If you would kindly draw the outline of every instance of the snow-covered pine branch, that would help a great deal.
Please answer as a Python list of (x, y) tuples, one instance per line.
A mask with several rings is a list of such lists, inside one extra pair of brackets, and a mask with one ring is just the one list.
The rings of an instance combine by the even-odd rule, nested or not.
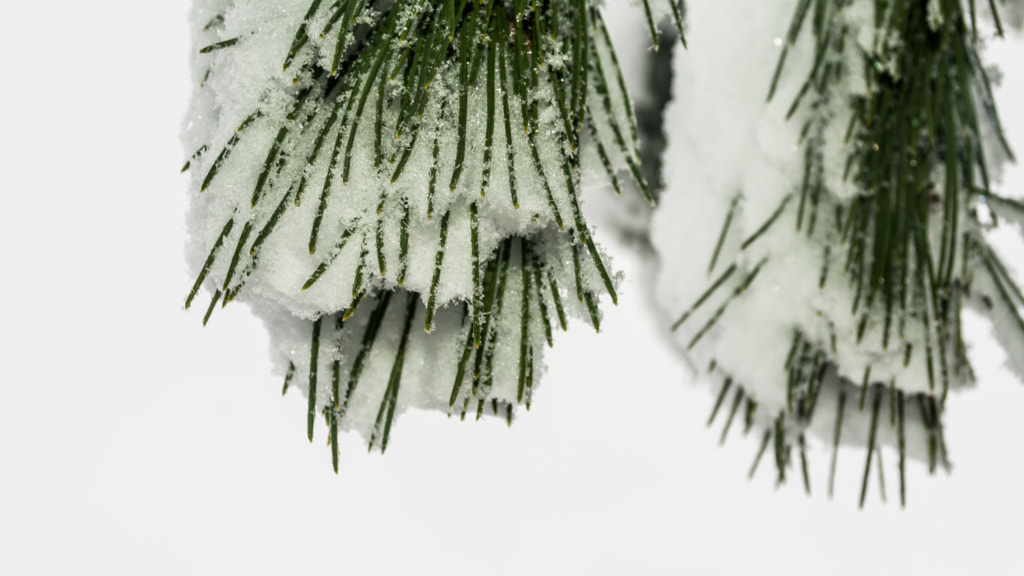
[[(635, 120), (609, 37), (593, 0), (559, 2), (419, 0), (280, 0), (196, 0), (193, 12), (197, 53), (193, 66), (196, 89), (184, 139), (191, 150), (190, 259), (197, 277), (185, 303), (188, 308), (206, 284), (214, 291), (203, 320), (235, 298), (251, 302), (257, 314), (267, 318), (285, 385), (302, 388), (309, 395), (308, 435), (312, 438), (316, 414), (326, 417), (337, 459), (337, 429), (354, 429), (384, 449), (394, 415), (409, 406), (500, 412), (511, 421), (514, 405), (530, 399), (545, 340), (572, 315), (599, 327), (598, 296), (607, 292), (615, 302), (617, 282), (579, 209), (583, 173), (603, 173), (615, 189), (623, 173), (647, 190), (639, 174)], [(594, 150), (581, 156), (581, 144)]]
[[(1024, 299), (1006, 266), (986, 241), (989, 210), (1008, 218), (1021, 214), (1019, 202), (991, 192), (999, 165), (1012, 154), (1000, 130), (988, 79), (976, 47), (984, 23), (964, 2), (873, 2), (862, 0), (800, 0), (785, 2), (688, 2), (691, 41), (702, 53), (677, 59), (675, 100), (668, 112), (667, 188), (653, 221), (652, 241), (663, 259), (657, 294), (664, 309), (675, 316), (673, 337), (698, 367), (706, 367), (719, 387), (712, 418), (728, 410), (726, 429), (742, 407), (747, 427), (759, 422), (764, 437), (754, 465), (769, 451), (781, 482), (799, 464), (807, 490), (806, 434), (822, 438), (836, 449), (841, 441), (867, 444), (861, 496), (862, 506), (877, 447), (886, 442), (898, 449), (901, 501), (905, 501), (904, 466), (908, 456), (926, 458), (932, 471), (947, 460), (941, 419), (948, 391), (971, 383), (973, 376), (961, 327), (962, 309), (969, 305), (989, 313), (1018, 373), (1024, 370)], [(684, 244), (688, 257), (674, 256)]]

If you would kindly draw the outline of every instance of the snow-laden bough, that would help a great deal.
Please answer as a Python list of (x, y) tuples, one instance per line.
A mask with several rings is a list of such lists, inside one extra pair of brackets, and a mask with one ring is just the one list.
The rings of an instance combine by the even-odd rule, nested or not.
[(234, 299), (246, 301), (267, 321), (285, 388), (301, 388), (309, 397), (307, 433), (311, 439), (318, 414), (327, 420), (336, 470), (338, 430), (353, 429), (384, 450), (395, 414), (409, 407), (500, 414), (511, 422), (515, 405), (530, 402), (543, 345), (574, 316), (598, 328), (600, 294), (616, 299), (617, 281), (580, 210), (583, 173), (598, 172), (617, 189), (623, 173), (647, 193), (639, 168), (635, 119), (611, 43), (595, 1), (311, 0), (196, 0), (192, 13), (197, 54), (193, 62), (195, 89), (184, 139), (190, 151), (191, 196), (189, 260), (197, 275), (185, 302), (188, 309), (206, 285), (213, 292), (203, 320)]
[(1019, 222), (1024, 204), (994, 191), (998, 167), (1013, 156), (1000, 128), (987, 71), (977, 51), (983, 25), (972, 1), (874, 2), (863, 0), (797, 0), (774, 2), (688, 2), (691, 44), (701, 48), (676, 59), (675, 98), (667, 113), (670, 139), (665, 161), (667, 186), (653, 220), (652, 241), (660, 255), (659, 302), (672, 317), (672, 337), (699, 369), (706, 370), (719, 389), (710, 420), (723, 413), (725, 435), (739, 412), (747, 430), (756, 426), (764, 431), (751, 475), (765, 452), (773, 455), (778, 481), (784, 481), (797, 460), (808, 492), (807, 434), (818, 436), (833, 446), (829, 492), (833, 483), (840, 442), (867, 445), (860, 500), (863, 506), (873, 465), (881, 466), (881, 444), (896, 446), (901, 500), (905, 503), (905, 462), (912, 455), (926, 459), (931, 470), (948, 463), (941, 419), (949, 391), (972, 383), (973, 377), (962, 329), (962, 312), (967, 306), (988, 314), (1017, 374), (1024, 374), (1024, 298), (1008, 267), (985, 236), (994, 215)]

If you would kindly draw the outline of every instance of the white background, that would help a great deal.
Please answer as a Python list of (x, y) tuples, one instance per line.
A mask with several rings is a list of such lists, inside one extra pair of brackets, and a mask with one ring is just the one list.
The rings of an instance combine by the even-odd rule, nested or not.
[[(828, 451), (812, 445), (814, 496), (806, 498), (797, 482), (776, 489), (767, 465), (751, 483), (745, 477), (758, 441), (735, 434), (723, 449), (704, 425), (713, 398), (663, 337), (664, 323), (650, 305), (637, 245), (608, 233), (604, 239), (628, 277), (619, 308), (607, 307), (603, 333), (597, 337), (578, 326), (558, 341), (532, 410), (510, 429), (496, 421), (458, 423), (436, 414), (406, 414), (397, 424), (388, 455), (368, 454), (358, 438), (343, 438), (341, 475), (333, 475), (322, 432), (314, 446), (305, 441), (304, 400), (297, 394), (279, 398), (280, 380), (270, 377), (266, 334), (243, 306), (229, 306), (203, 330), (199, 312), (181, 310), (190, 281), (183, 266), (185, 180), (176, 173), (184, 155), (177, 137), (189, 94), (187, 1), (98, 2), (8, 0), (0, 4), (0, 53), (5, 61), (0, 105), (0, 238), (3, 272), (0, 336), (0, 574), (315, 574), (672, 574), (1024, 574), (1023, 389), (1000, 365), (1000, 352), (984, 342), (972, 350), (981, 387), (952, 397), (945, 420), (954, 473), (930, 479), (920, 463), (910, 466), (908, 510), (895, 505), (895, 459), (888, 455), (889, 505), (883, 505), (873, 483), (865, 511), (856, 507), (863, 452), (841, 454), (836, 499), (830, 502), (822, 490)], [(1005, 97), (1001, 103), (1018, 150), (1024, 150), (1024, 120)], [(1024, 74), (1019, 50), (1002, 60), (1008, 76)]]

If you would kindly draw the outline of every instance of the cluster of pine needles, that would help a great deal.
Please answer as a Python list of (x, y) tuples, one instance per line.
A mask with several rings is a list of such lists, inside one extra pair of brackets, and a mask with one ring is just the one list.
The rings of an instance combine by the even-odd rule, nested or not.
[[(787, 121), (802, 108), (810, 110), (799, 134), (805, 156), (803, 181), (741, 246), (744, 251), (777, 222), (786, 209), (796, 210), (796, 232), (823, 245), (821, 275), (813, 280), (821, 290), (836, 272), (854, 288), (849, 312), (858, 317), (857, 342), (859, 346), (869, 323), (882, 325), (880, 351), (902, 346), (905, 368), (915, 351), (905, 336), (915, 331), (923, 336), (928, 383), (926, 393), (905, 393), (894, 377), (888, 382), (873, 381), (869, 364), (859, 384), (835, 376), (835, 334), (829, 347), (813, 343), (797, 330), (785, 363), (787, 405), (765, 431), (751, 474), (769, 446), (773, 444), (778, 482), (784, 482), (794, 442), (798, 447), (805, 489), (810, 492), (804, 437), (823, 387), (831, 382), (837, 400), (829, 491), (831, 495), (847, 397), (859, 398), (860, 412), (870, 403), (870, 424), (860, 501), (863, 506), (873, 459), (877, 459), (883, 494), (881, 456), (876, 440), (883, 400), (887, 398), (891, 426), (898, 431), (900, 502), (905, 505), (906, 424), (912, 412), (926, 439), (931, 473), (939, 461), (948, 468), (941, 418), (950, 388), (974, 381), (960, 322), (964, 305), (972, 297), (996, 314), (1005, 315), (1024, 337), (1024, 322), (1017, 307), (1024, 306), (1023, 294), (987, 240), (984, 214), (1024, 217), (1024, 205), (991, 192), (984, 147), (983, 124), (995, 137), (1005, 158), (1013, 159), (996, 112), (989, 77), (979, 57), (975, 2), (966, 11), (959, 0), (936, 1), (940, 14), (928, 14), (933, 3), (875, 0), (874, 45), (870, 51), (856, 46), (856, 31), (841, 15), (855, 0), (799, 0), (767, 96), (773, 99), (789, 53), (809, 21), (814, 44), (813, 67), (787, 111)], [(853, 108), (843, 146), (847, 154), (843, 179), (854, 183), (859, 193), (850, 201), (834, 197), (826, 187), (824, 135), (832, 116), (825, 111), (838, 103)], [(691, 349), (756, 278), (764, 259), (737, 283), (732, 293), (687, 345)], [(851, 99), (843, 89), (851, 50), (859, 50), (868, 91)], [(672, 327), (676, 329), (739, 271), (733, 263)], [(737, 384), (722, 440), (744, 400), (748, 429), (758, 403)], [(987, 275), (1000, 306), (994, 307), (992, 298), (972, 290), (977, 274)], [(708, 272), (713, 270), (736, 208), (735, 201), (727, 217)], [(711, 415), (713, 421), (734, 383), (727, 376)], [(990, 2), (999, 36), (1002, 30), (996, 6)]]
[[(478, 415), (485, 410), (497, 340), (519, 338), (518, 402), (530, 402), (536, 333), (551, 345), (553, 322), (567, 328), (565, 297), (574, 292), (594, 327), (599, 328), (598, 294), (587, 278), (592, 269), (615, 303), (615, 286), (582, 215), (579, 200), (581, 139), (593, 146), (613, 189), (622, 194), (618, 174), (624, 168), (651, 205), (654, 200), (640, 172), (637, 133), (633, 110), (610, 38), (594, 0), (548, 1), (442, 0), (312, 1), (282, 59), (282, 70), (292, 74), (291, 107), (283, 117), (258, 107), (243, 119), (206, 168), (198, 191), (216, 193), (218, 177), (240, 142), (260, 122), (276, 128), (248, 202), (240, 203), (224, 223), (185, 301), (188, 309), (223, 254), (229, 258), (224, 279), (218, 283), (203, 320), (236, 298), (259, 265), (261, 250), (290, 212), (312, 202), (313, 216), (306, 244), (318, 263), (301, 290), (311, 289), (324, 279), (347, 246), (357, 246), (359, 257), (351, 287), (352, 303), (342, 310), (327, 310), (311, 323), (307, 434), (312, 441), (315, 415), (322, 412), (329, 426), (335, 471), (337, 467), (337, 431), (383, 322), (404, 327), (369, 444), (386, 448), (397, 402), (410, 328), (418, 312), (428, 333), (434, 326), (449, 227), (470, 228), (473, 292), (461, 305), (466, 341), (452, 389), (450, 406), (477, 404)], [(325, 237), (325, 219), (332, 202), (349, 202), (351, 197), (339, 196), (356, 173), (365, 142), (372, 142), (371, 167), (385, 183), (419, 182), (405, 170), (415, 152), (430, 151), (429, 187), (409, 186), (391, 197), (381, 188), (376, 213), (341, 225), (340, 234)], [(512, 210), (519, 210), (521, 194), (545, 194), (549, 213), (532, 216), (553, 222), (558, 230), (509, 236), (489, 255), (478, 244), (488, 192), (503, 175)], [(408, 262), (410, 227), (419, 219), (439, 221), (439, 244), (430, 288), (424, 296), (403, 288)], [(328, 331), (337, 347), (352, 345), (356, 353), (350, 366), (331, 363), (330, 400), (321, 407), (316, 390), (322, 382), (320, 355)], [(484, 138), (474, 138), (468, 120), (476, 103), (486, 107)], [(209, 44), (198, 51), (205, 55), (238, 48), (249, 39), (245, 35)], [(519, 311), (504, 305), (505, 287), (514, 282), (522, 283)], [(398, 226), (398, 262), (388, 262), (387, 226)], [(519, 334), (501, 333), (502, 318), (519, 313)], [(410, 193), (426, 195), (426, 215), (412, 211)], [(214, 149), (206, 143), (186, 162), (183, 172)], [(444, 192), (467, 199), (469, 210), (457, 211), (458, 201), (439, 197)], [(467, 172), (481, 172), (478, 189), (468, 190)], [(471, 165), (469, 151), (483, 149), (482, 166)], [(203, 30), (217, 30), (226, 20), (218, 13)], [(657, 40), (651, 7), (643, 0), (655, 44)], [(544, 111), (555, 110), (554, 127), (543, 124)], [(285, 378), (285, 391), (296, 378), (294, 361)], [(372, 309), (358, 317), (361, 334), (349, 326), (359, 310)], [(541, 190), (524, 190), (523, 173), (529, 182), (540, 182)], [(558, 163), (545, 162), (545, 150), (554, 150)], [(494, 414), (504, 400), (489, 398)], [(471, 373), (473, 381), (468, 392), (462, 381)], [(202, 83), (206, 85), (215, 69), (211, 66)], [(511, 423), (512, 404), (503, 407)], [(312, 167), (326, 164), (322, 176)]]

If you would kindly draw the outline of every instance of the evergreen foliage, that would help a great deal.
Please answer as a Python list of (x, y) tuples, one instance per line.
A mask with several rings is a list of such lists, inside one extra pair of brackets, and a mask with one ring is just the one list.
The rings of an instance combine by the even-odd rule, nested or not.
[[(766, 449), (773, 447), (777, 479), (782, 483), (798, 449), (804, 486), (810, 492), (805, 442), (818, 408), (827, 397), (829, 416), (835, 419), (829, 494), (833, 486), (838, 450), (851, 402), (856, 402), (867, 449), (860, 500), (863, 506), (874, 461), (882, 484), (879, 427), (887, 419), (899, 457), (900, 502), (904, 505), (908, 433), (924, 439), (929, 470), (949, 465), (941, 420), (950, 389), (969, 385), (974, 379), (962, 331), (962, 311), (967, 304), (989, 312), (1013, 362), (1024, 358), (1024, 297), (984, 234), (995, 220), (1019, 216), (1020, 204), (991, 192), (989, 149), (1000, 162), (1014, 159), (996, 113), (988, 74), (978, 53), (979, 39), (975, 6), (954, 0), (910, 2), (851, 0), (798, 0), (768, 91), (771, 102), (781, 82), (792, 82), (786, 59), (805, 33), (814, 57), (809, 72), (787, 109), (786, 120), (800, 121), (800, 153), (804, 158), (802, 179), (756, 231), (741, 241), (733, 263), (715, 277), (707, 290), (671, 327), (674, 332), (709, 301), (721, 303), (693, 333), (685, 349), (692, 350), (754, 282), (771, 256), (770, 249), (754, 265), (750, 248), (769, 235), (795, 233), (818, 248), (820, 274), (800, 280), (829, 291), (831, 283), (850, 283), (845, 308), (858, 320), (850, 343), (834, 330), (824, 338), (795, 322), (788, 354), (777, 361), (784, 371), (785, 391), (767, 390), (758, 381), (739, 386), (730, 372), (736, 367), (713, 362), (709, 370), (723, 379), (709, 426), (732, 390), (732, 407), (722, 435), (723, 441), (736, 411), (745, 403), (748, 423), (761, 395), (785, 395), (782, 410), (762, 416), (767, 427), (751, 475)], [(859, 382), (847, 376), (851, 355), (844, 348), (856, 348), (858, 355), (886, 362), (882, 375), (867, 361)], [(738, 204), (735, 198), (726, 216), (707, 272), (715, 271)], [(990, 3), (997, 35), (1003, 33), (995, 4)], [(891, 366), (894, 353), (902, 357), (902, 376)], [(796, 224), (793, 232), (773, 230), (791, 219)], [(850, 121), (838, 133), (836, 123), (847, 115)], [(870, 30), (871, 45), (864, 47), (863, 30)], [(837, 318), (843, 310), (826, 310), (825, 317)], [(838, 186), (833, 172), (838, 164), (843, 170)], [(874, 21), (862, 21), (865, 7)]]
[[(619, 174), (628, 174), (649, 202), (654, 203), (640, 172), (636, 123), (611, 41), (594, 1), (313, 0), (292, 23), (288, 48), (279, 55), (283, 74), (262, 82), (255, 106), (233, 121), (227, 106), (220, 106), (219, 125), (184, 166), (194, 171), (197, 193), (193, 206), (208, 252), (185, 303), (188, 308), (206, 282), (216, 289), (204, 319), (242, 294), (306, 327), (306, 345), (286, 347), (285, 391), (298, 384), (309, 393), (307, 433), (312, 441), (316, 414), (326, 417), (337, 470), (337, 428), (355, 428), (384, 450), (405, 381), (431, 391), (411, 393), (410, 405), (438, 406), (437, 381), (448, 381), (444, 407), (462, 414), (475, 405), (478, 416), (488, 408), (512, 422), (514, 404), (530, 402), (542, 342), (553, 343), (552, 332), (574, 314), (599, 329), (601, 292), (616, 301), (616, 282), (580, 210), (582, 163), (592, 161), (620, 194)], [(217, 104), (231, 99), (225, 93), (245, 90), (232, 77), (251, 55), (266, 53), (281, 34), (287, 20), (253, 23), (259, 7), (212, 1), (200, 38), (211, 40), (200, 48), (201, 90), (213, 90)], [(436, 358), (434, 368), (410, 374), (405, 359), (416, 353)], [(373, 418), (351, 413), (353, 397), (378, 406)], [(423, 335), (409, 331), (414, 324), (425, 327)], [(495, 370), (495, 364), (514, 365), (514, 370)], [(653, 28), (655, 13), (643, 2)]]

